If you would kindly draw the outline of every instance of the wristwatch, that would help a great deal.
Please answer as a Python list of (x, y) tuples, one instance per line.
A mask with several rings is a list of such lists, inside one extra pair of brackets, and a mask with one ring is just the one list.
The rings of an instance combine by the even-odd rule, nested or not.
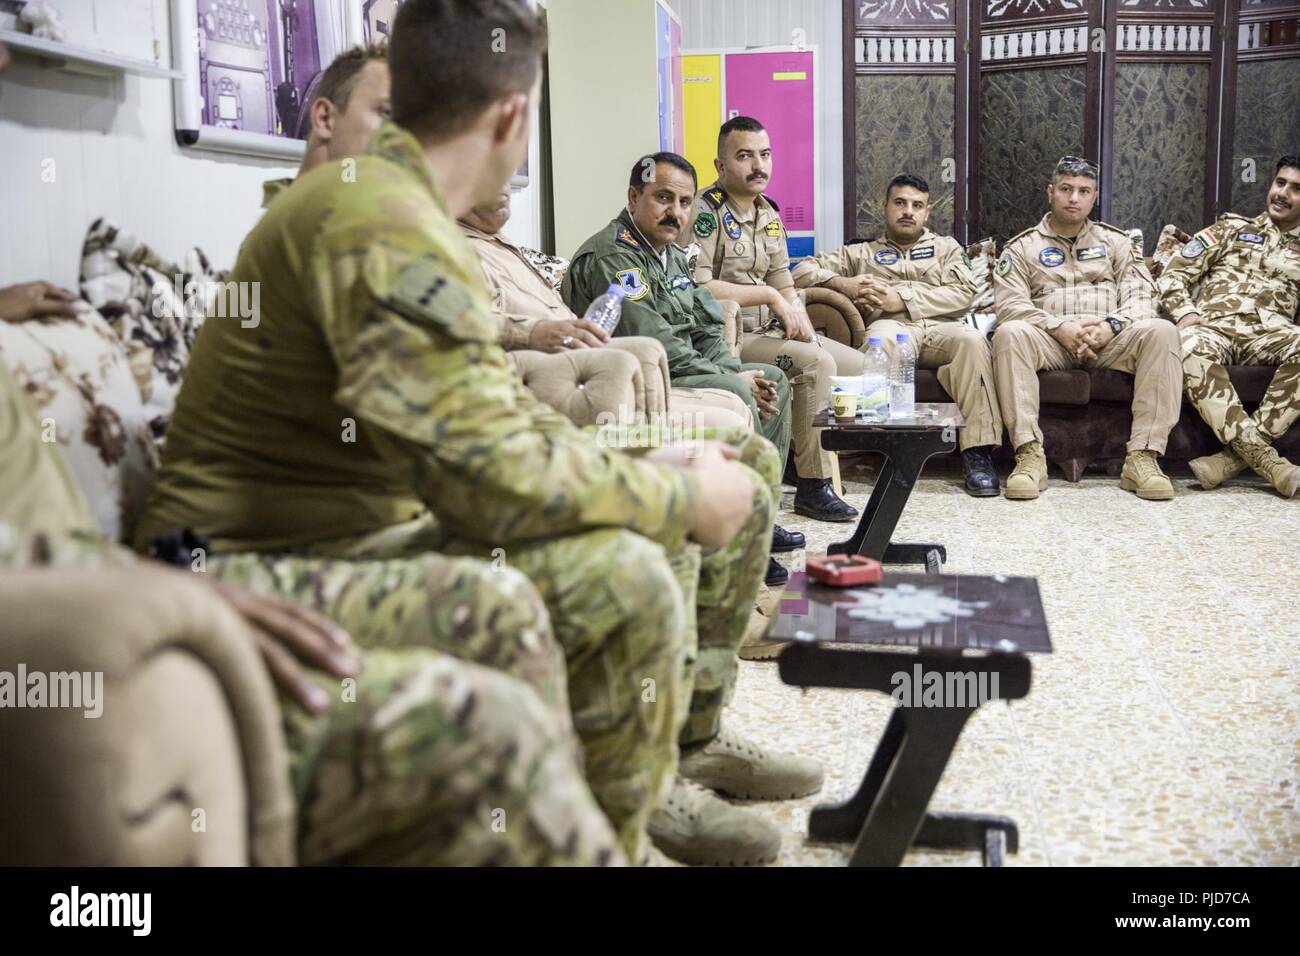
[(1106, 320), (1114, 335), (1118, 335), (1124, 328), (1123, 323), (1117, 318), (1109, 315)]

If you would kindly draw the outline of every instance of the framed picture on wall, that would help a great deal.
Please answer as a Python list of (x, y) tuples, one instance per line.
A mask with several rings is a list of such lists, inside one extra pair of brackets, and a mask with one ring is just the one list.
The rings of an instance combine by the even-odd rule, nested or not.
[(356, 0), (172, 0), (173, 63), (185, 76), (176, 82), (175, 113), (177, 140), (184, 146), (290, 159), (302, 157), (309, 128), (308, 111), (324, 68), (358, 37)]

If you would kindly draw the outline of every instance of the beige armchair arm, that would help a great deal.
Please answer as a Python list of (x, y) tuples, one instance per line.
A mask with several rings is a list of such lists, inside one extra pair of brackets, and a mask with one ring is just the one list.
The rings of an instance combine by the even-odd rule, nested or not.
[(294, 806), (278, 703), (253, 637), (239, 616), (204, 583), (184, 573), (144, 563), (120, 568), (39, 568), (0, 572), (0, 672), (80, 674), (87, 694), (93, 697), (94, 675), (100, 674), (99, 717), (87, 717), (87, 697), (76, 707), (0, 709), (0, 765), (5, 768), (6, 786), (0, 788), (0, 863), (7, 865), (282, 865), (294, 863)]
[(552, 354), (528, 350), (509, 351), (509, 355), (516, 365), (525, 385), (542, 401), (559, 411), (579, 426), (594, 425), (603, 411), (616, 417), (630, 416), (637, 425), (645, 420), (644, 401), (645, 387), (641, 364), (634, 355), (618, 349), (602, 348), (573, 350)]
[(817, 333), (859, 350), (866, 342), (866, 325), (860, 312), (848, 297), (832, 289), (824, 287), (815, 287), (804, 290), (806, 307), (814, 328)]

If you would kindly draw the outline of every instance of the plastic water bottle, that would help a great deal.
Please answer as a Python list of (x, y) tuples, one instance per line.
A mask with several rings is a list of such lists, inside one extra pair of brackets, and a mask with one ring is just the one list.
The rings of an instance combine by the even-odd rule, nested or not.
[(870, 336), (864, 360), (862, 394), (859, 406), (867, 419), (875, 421), (888, 419), (890, 415), (890, 364), (888, 356), (883, 348), (881, 338)]
[(915, 413), (915, 372), (916, 356), (907, 333), (897, 333), (896, 338), (896, 348), (890, 371), (890, 406), (891, 416), (895, 418), (911, 418)]
[(619, 282), (610, 283), (607, 291), (594, 299), (589, 305), (583, 318), (601, 327), (607, 334), (612, 334), (621, 318), (621, 306), (627, 290)]

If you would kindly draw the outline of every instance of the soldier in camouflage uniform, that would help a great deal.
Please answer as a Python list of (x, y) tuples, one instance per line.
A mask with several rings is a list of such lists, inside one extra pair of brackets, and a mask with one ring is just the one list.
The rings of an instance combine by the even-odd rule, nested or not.
[[(1265, 212), (1250, 220), (1229, 213), (1191, 239), (1167, 266), (1157, 283), (1165, 307), (1182, 330), (1185, 393), (1225, 447), (1222, 452), (1189, 462), (1203, 488), (1212, 489), (1249, 466), (1268, 480), (1279, 494), (1291, 499), (1300, 487), (1300, 468), (1278, 455), (1271, 444), (1285, 434), (1300, 414), (1300, 331), (1297, 310), (1300, 299), (1300, 155), (1279, 159)], [(1277, 366), (1269, 388), (1254, 415), (1247, 414), (1223, 366), (1236, 363)]]
[[(719, 728), (719, 711), (734, 684), (734, 655), (761, 581), (774, 512), (768, 484), (717, 444), (661, 449), (640, 457), (609, 450), (527, 392), (502, 348), (476, 257), (454, 219), (496, 195), (527, 149), (530, 99), (536, 94), (544, 30), (521, 0), (409, 0), (399, 14), (390, 48), (394, 112), (347, 178), (329, 164), (303, 177), (275, 201), (243, 245), (229, 281), (260, 283), (262, 308), (255, 325), (209, 320), (196, 343), (169, 432), (162, 472), (136, 540), (139, 545), (184, 526), (211, 537), (224, 575), (254, 554), (274, 556), (284, 592), (314, 600), (316, 584), (296, 563), (326, 558), (371, 562), (380, 593), (330, 605), (341, 617), (363, 616), (392, 589), (394, 622), (431, 601), (420, 569), (433, 553), (489, 558), (524, 573), (541, 594), (566, 657), (569, 701), (592, 789), (631, 860), (644, 860), (649, 815), (672, 783), (680, 743), (686, 758), (737, 743)], [(697, 822), (692, 842), (713, 849), (720, 860), (767, 858), (780, 837), (757, 816), (718, 802), (722, 809), (677, 815)], [(440, 650), (476, 659), (497, 649), (458, 632), (425, 634)], [(767, 783), (786, 769), (755, 748), (734, 771)], [(511, 37), (507, 52), (477, 41), (501, 28)], [(464, 610), (432, 610), (456, 624)], [(444, 93), (454, 82), (463, 97), (449, 104)]]
[[(291, 569), (256, 555), (230, 559), (222, 577), (246, 582), (251, 590), (271, 595), (286, 590), (318, 596), (317, 607), (334, 606), (366, 627), (386, 623), (382, 641), (357, 657), (347, 636), (296, 609), (228, 588), (220, 590), (254, 630), (231, 631), (230, 641), (259, 636), (281, 693), (292, 784), (297, 799), (299, 860), (304, 863), (419, 863), (439, 865), (599, 865), (620, 863), (624, 855), (585, 783), (566, 705), (563, 660), (538, 597), (521, 575), (467, 560), (428, 557), (423, 564), (422, 605), (396, 605), (381, 567), (351, 568), (340, 562), (297, 563), (291, 571), (305, 577), (284, 589), (273, 579)], [(0, 362), (0, 571), (53, 566), (127, 567), (140, 559), (102, 538), (59, 453), (40, 438), (36, 415)], [(430, 634), (439, 631), (493, 646), (500, 672), (430, 650)], [(369, 614), (349, 614), (350, 606), (373, 606)], [(314, 640), (323, 655), (304, 653)], [(344, 696), (341, 679), (355, 680)], [(295, 652), (312, 670), (293, 663)]]

